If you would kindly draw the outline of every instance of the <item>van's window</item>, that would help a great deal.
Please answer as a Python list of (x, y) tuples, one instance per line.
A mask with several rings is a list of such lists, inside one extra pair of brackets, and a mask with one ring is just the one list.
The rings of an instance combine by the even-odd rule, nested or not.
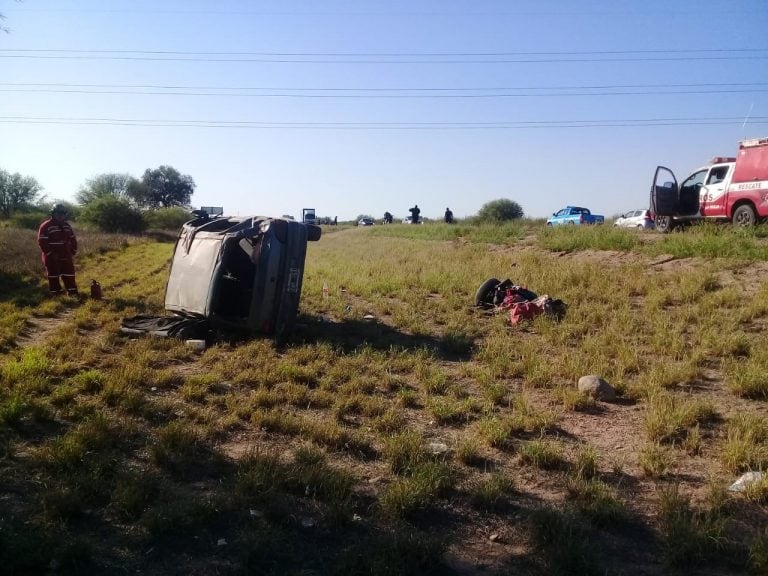
[(698, 194), (698, 191), (703, 184), (705, 177), (707, 173), (707, 170), (702, 170), (695, 173), (685, 180), (682, 184), (680, 190), (681, 195), (685, 193), (694, 193)]
[(707, 179), (707, 185), (717, 184), (723, 181), (726, 177), (728, 173), (729, 166), (720, 166), (718, 167), (713, 167), (710, 171), (709, 175)]

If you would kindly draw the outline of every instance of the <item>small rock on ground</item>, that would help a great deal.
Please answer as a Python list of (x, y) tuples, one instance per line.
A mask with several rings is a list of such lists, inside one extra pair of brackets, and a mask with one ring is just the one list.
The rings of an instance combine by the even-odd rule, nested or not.
[(587, 375), (580, 378), (578, 382), (578, 390), (582, 393), (590, 396), (599, 400), (611, 400), (615, 399), (616, 395), (615, 389), (601, 377), (596, 375)]

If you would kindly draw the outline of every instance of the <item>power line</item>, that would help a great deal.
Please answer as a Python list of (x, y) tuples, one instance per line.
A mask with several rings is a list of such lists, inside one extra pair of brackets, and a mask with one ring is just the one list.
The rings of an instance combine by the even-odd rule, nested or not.
[[(686, 15), (702, 15), (702, 10), (639, 10), (625, 11), (621, 10), (609, 11), (454, 11), (436, 11), (432, 10), (412, 11), (284, 11), (244, 10), (180, 9), (176, 10), (121, 8), (9, 8), (4, 11), (8, 13), (23, 12), (38, 13), (151, 14), (188, 15), (279, 16), (423, 16), (506, 16), (521, 17), (530, 16), (535, 17), (578, 16), (663, 15), (667, 16)], [(730, 9), (706, 10), (706, 15), (744, 14), (743, 10)], [(749, 14), (760, 14), (763, 10), (751, 8)]]
[[(697, 125), (725, 125), (743, 122), (741, 117), (662, 118), (642, 119), (523, 121), (469, 122), (275, 122), (253, 121), (190, 120), (112, 118), (42, 117), (2, 116), (0, 123), (29, 124), (96, 125), (118, 126), (215, 128), (224, 129), (335, 130), (473, 130), (579, 128), (625, 127), (680, 126)], [(768, 124), (768, 116), (760, 116), (749, 119), (751, 124)]]
[(543, 97), (568, 97), (658, 95), (705, 95), (747, 93), (761, 93), (768, 92), (766, 88), (697, 90), (650, 90), (583, 92), (529, 92), (473, 94), (460, 93), (450, 94), (443, 93), (415, 94), (384, 94), (380, 93), (362, 94), (339, 93), (335, 94), (301, 93), (208, 92), (137, 90), (91, 90), (71, 88), (33, 88), (29, 89), (17, 88), (0, 88), (0, 93), (46, 93), (69, 94), (107, 95), (181, 96), (186, 97), (231, 97), (301, 99), (501, 99)]
[(64, 53), (71, 54), (120, 54), (165, 55), (218, 56), (331, 57), (485, 57), (530, 56), (585, 55), (657, 54), (686, 54), (768, 52), (768, 48), (733, 48), (721, 49), (717, 48), (705, 49), (655, 49), (621, 50), (557, 51), (522, 51), (500, 52), (283, 52), (261, 51), (187, 51), (95, 49), (1, 48), (0, 52)]
[(619, 89), (672, 88), (740, 87), (757, 87), (768, 86), (768, 82), (679, 83), (675, 84), (608, 84), (586, 85), (522, 86), (471, 87), (437, 87), (433, 86), (413, 87), (331, 87), (241, 86), (141, 84), (104, 84), (82, 83), (61, 83), (57, 82), (49, 83), (0, 82), (0, 86), (25, 87), (46, 87), (143, 89), (192, 90), (212, 90), (275, 91), (308, 92), (418, 92), (445, 91), (455, 92), (478, 91), (554, 90), (588, 90)]
[(752, 48), (734, 49), (637, 50), (554, 52), (504, 52), (492, 53), (476, 52), (436, 53), (432, 52), (416, 53), (393, 53), (273, 52), (209, 52), (175, 51), (107, 50), (27, 49), (0, 49), (0, 58), (13, 59), (132, 61), (212, 62), (323, 64), (488, 64), (630, 62), (679, 61), (756, 60), (768, 59), (768, 49)]

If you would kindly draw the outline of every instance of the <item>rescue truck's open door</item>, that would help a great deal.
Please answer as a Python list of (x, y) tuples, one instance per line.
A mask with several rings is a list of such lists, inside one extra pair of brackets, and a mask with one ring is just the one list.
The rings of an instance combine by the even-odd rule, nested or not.
[(654, 215), (659, 216), (673, 216), (678, 214), (679, 210), (679, 199), (678, 184), (674, 175), (670, 169), (662, 166), (658, 166), (655, 173), (651, 191), (650, 208)]

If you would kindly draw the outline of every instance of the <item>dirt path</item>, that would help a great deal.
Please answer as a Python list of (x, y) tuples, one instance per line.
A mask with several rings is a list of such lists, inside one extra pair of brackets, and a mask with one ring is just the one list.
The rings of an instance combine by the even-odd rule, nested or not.
[(16, 344), (18, 348), (25, 348), (42, 344), (61, 326), (71, 317), (74, 311), (70, 309), (57, 316), (51, 317), (32, 317), (27, 320), (24, 328), (16, 340)]

